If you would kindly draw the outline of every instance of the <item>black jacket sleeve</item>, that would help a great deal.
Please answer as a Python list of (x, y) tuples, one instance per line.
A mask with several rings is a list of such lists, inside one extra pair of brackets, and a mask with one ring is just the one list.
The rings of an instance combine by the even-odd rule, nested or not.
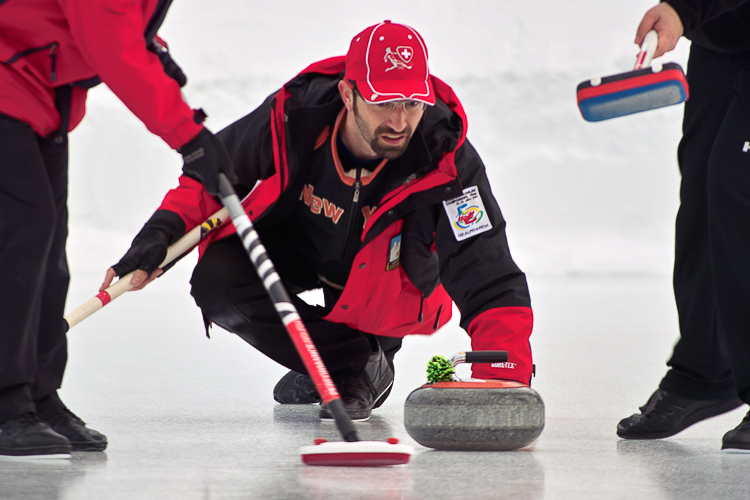
[(233, 123), (216, 134), (219, 139), (225, 144), (231, 158), (238, 181), (235, 187), (240, 197), (242, 197), (252, 190), (257, 181), (266, 179), (275, 173), (274, 156), (274, 147), (271, 126), (271, 117), (275, 100), (275, 93), (266, 99), (260, 106), (247, 115)]
[(690, 34), (707, 22), (735, 9), (748, 1), (746, 0), (663, 0), (675, 9), (683, 25), (685, 34)]
[(498, 307), (531, 307), (526, 278), (511, 257), (505, 232), (506, 224), (497, 202), (493, 196), (483, 163), (473, 146), (467, 141), (457, 150), (455, 160), (462, 186), (466, 189), (476, 186), (492, 226), (489, 230), (461, 241), (457, 240), (445, 209), (439, 210), (435, 238), (435, 243), (439, 261), (441, 283), (461, 311), (461, 326), (466, 329), (475, 316), (487, 310)]

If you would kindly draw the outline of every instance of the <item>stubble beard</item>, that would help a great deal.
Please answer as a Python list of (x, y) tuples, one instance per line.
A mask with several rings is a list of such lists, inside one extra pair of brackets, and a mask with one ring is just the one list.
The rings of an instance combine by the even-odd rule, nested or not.
[[(355, 122), (362, 136), (369, 145), (373, 151), (378, 157), (390, 160), (394, 160), (402, 156), (408, 147), (413, 133), (411, 128), (408, 124), (403, 132), (398, 132), (389, 127), (384, 125), (377, 128), (371, 135), (368, 129), (368, 125), (358, 112), (356, 99), (353, 104), (353, 113), (355, 118)], [(380, 141), (379, 136), (384, 134), (405, 135), (405, 139), (402, 145), (398, 146), (392, 146), (385, 144)]]

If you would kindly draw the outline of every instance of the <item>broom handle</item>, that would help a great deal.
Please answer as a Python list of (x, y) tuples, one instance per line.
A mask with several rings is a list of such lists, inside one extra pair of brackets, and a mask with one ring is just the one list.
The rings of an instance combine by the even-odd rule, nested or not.
[(643, 68), (649, 66), (658, 45), (658, 33), (654, 30), (650, 30), (646, 35), (641, 46), (641, 51), (637, 54), (634, 70), (638, 70)]
[[(67, 326), (67, 331), (124, 293), (132, 289), (131, 279), (135, 271), (121, 277), (118, 281), (63, 317)], [(200, 243), (210, 232), (222, 225), (228, 216), (227, 208), (222, 208), (203, 223), (190, 231), (168, 248), (166, 257), (159, 267), (162, 268), (183, 255)]]
[(345, 409), (342, 401), (319, 354), (312, 341), (276, 270), (248, 216), (245, 212), (232, 186), (223, 173), (219, 175), (219, 186), (222, 202), (228, 210), (237, 233), (270, 298), (296, 349), (325, 404), (333, 415), (337, 426), (346, 442), (359, 441), (356, 429)]

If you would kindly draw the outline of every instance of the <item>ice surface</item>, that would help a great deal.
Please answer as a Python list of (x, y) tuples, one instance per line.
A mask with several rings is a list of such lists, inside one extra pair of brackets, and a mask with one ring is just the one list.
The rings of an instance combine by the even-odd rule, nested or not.
[[(376, 469), (304, 466), (298, 449), (318, 438), (340, 440), (333, 424), (318, 421), (316, 406), (282, 406), (272, 402), (271, 388), (286, 371), (231, 334), (214, 328), (210, 341), (204, 337), (199, 313), (188, 294), (189, 266), (180, 265), (143, 292), (126, 294), (70, 331), (70, 361), (61, 396), (72, 409), (111, 440), (105, 453), (75, 453), (71, 461), (27, 462), (0, 461), (0, 498), (18, 500), (209, 500), (233, 499), (408, 500), (479, 498), (536, 500), (547, 499), (746, 499), (750, 491), (747, 456), (722, 455), (719, 451), (722, 434), (738, 424), (747, 408), (703, 422), (670, 439), (653, 442), (622, 441), (615, 436), (616, 422), (643, 405), (663, 373), (665, 359), (677, 329), (668, 276), (572, 277), (529, 276), (537, 313), (533, 343), (538, 375), (532, 384), (546, 404), (546, 426), (540, 438), (525, 450), (513, 452), (440, 452), (421, 447), (408, 436), (403, 425), (403, 405), (408, 394), (425, 382), (427, 361), (435, 354), (449, 355), (469, 347), (468, 338), (454, 320), (432, 337), (409, 336), (396, 359), (396, 378), (391, 396), (368, 422), (357, 424), (362, 439), (381, 440), (393, 436), (417, 448), (410, 465)], [(84, 281), (95, 280), (85, 274), (71, 292), (72, 304), (89, 297)]]

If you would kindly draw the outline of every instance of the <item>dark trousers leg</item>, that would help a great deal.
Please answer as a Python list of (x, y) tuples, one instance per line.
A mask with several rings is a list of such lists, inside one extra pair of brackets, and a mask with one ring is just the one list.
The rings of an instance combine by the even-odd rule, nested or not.
[(69, 278), (65, 254), (65, 243), (67, 235), (67, 142), (64, 136), (58, 144), (54, 138), (44, 139), (37, 136), (28, 125), (0, 114), (0, 291), (0, 316), (3, 320), (0, 338), (0, 421), (27, 411), (34, 411), (34, 401), (54, 392), (60, 386), (67, 359), (67, 343), (62, 319)]
[(686, 102), (683, 123), (683, 136), (678, 149), (678, 159), (682, 178), (680, 190), (681, 203), (676, 222), (675, 264), (673, 281), (681, 335), (668, 364), (671, 368), (659, 386), (665, 390), (696, 399), (717, 399), (734, 396), (734, 390), (729, 363), (718, 327), (709, 246), (708, 200), (707, 185), (709, 160), (714, 143), (732, 99), (732, 92), (729, 74), (729, 56), (716, 54), (694, 45), (691, 50), (688, 66), (688, 79), (690, 87), (690, 99)]
[(52, 395), (61, 387), (68, 356), (67, 346), (66, 325), (63, 319), (70, 279), (66, 250), (66, 245), (68, 234), (68, 152), (67, 135), (40, 141), (40, 147), (47, 166), (50, 183), (52, 187), (55, 218), (55, 228), (45, 270), (45, 278), (41, 306), (37, 353), (38, 351), (36, 380), (32, 388), (32, 394), (35, 401)]
[(750, 119), (750, 51), (731, 55), (730, 67), (732, 78), (733, 98), (715, 141), (709, 162), (708, 197), (709, 241), (719, 327), (724, 336), (736, 392), (743, 401), (750, 404)]
[[(206, 317), (226, 330), (235, 333), (271, 359), (299, 373), (307, 372), (266, 291), (239, 240), (235, 235), (210, 244), (195, 269), (191, 280), (192, 288), (191, 293)], [(269, 247), (268, 250), (308, 332), (331, 375), (344, 375), (361, 373), (364, 369), (371, 351), (370, 343), (366, 335), (343, 324), (332, 323), (319, 318), (319, 308), (307, 304), (295, 295), (300, 289), (292, 284), (283, 270), (293, 266), (292, 259)]]

